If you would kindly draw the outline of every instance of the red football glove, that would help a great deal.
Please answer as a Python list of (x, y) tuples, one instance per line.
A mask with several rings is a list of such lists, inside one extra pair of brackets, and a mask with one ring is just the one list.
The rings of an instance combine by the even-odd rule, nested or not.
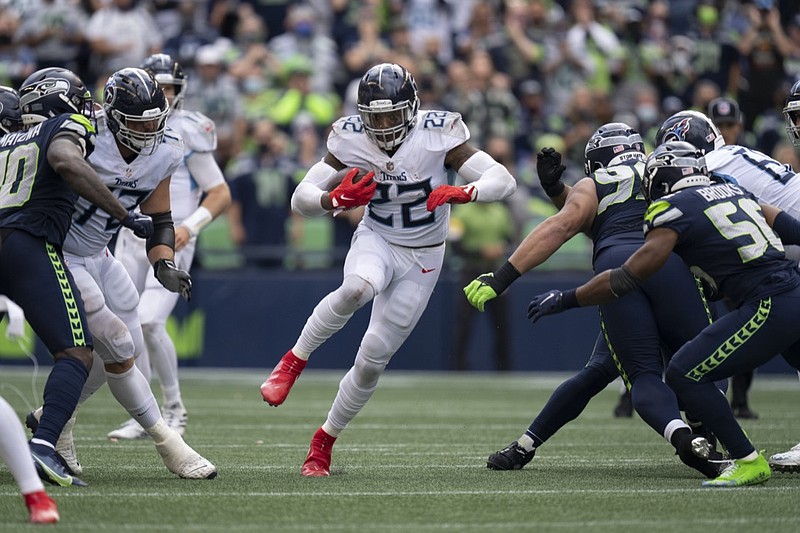
[(468, 185), (459, 187), (450, 185), (442, 185), (433, 190), (429, 196), (427, 202), (427, 210), (432, 212), (435, 208), (440, 206), (445, 203), (458, 204), (468, 203), (476, 198), (477, 192), (474, 186)]
[(365, 205), (369, 203), (373, 196), (378, 183), (373, 180), (374, 172), (369, 172), (360, 180), (354, 183), (354, 178), (358, 175), (359, 169), (354, 168), (348, 172), (342, 181), (329, 195), (332, 204), (335, 209), (346, 209), (353, 208)]

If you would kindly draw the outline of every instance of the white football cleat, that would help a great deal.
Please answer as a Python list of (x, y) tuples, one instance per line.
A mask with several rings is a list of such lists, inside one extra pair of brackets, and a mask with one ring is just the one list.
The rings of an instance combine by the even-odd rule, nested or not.
[(213, 479), (217, 474), (216, 466), (204, 458), (183, 441), (182, 437), (175, 430), (165, 429), (168, 433), (165, 439), (160, 442), (156, 442), (155, 446), (165, 466), (173, 473), (184, 479)]
[(113, 440), (123, 439), (124, 440), (131, 440), (148, 438), (148, 434), (137, 421), (132, 418), (126, 421), (117, 428), (118, 429), (113, 430), (107, 434), (107, 438)]
[(789, 450), (788, 451), (772, 455), (769, 460), (769, 465), (773, 470), (783, 472), (791, 472), (800, 473), (800, 442)]
[[(75, 414), (66, 423), (57, 441), (55, 449), (65, 462), (70, 474), (74, 476), (80, 476), (82, 473), (82, 467), (78, 461), (76, 449), (74, 443), (72, 431), (76, 421)], [(42, 414), (43, 407), (40, 407), (28, 414), (25, 421), (26, 425), (31, 431), (35, 433)]]
[(168, 427), (172, 429), (182, 436), (184, 435), (188, 418), (188, 414), (182, 402), (178, 401), (162, 407), (162, 415)]

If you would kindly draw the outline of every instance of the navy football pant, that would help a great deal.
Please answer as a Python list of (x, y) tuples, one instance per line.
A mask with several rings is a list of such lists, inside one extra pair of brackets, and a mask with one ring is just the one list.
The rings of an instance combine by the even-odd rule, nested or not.
[(0, 293), (7, 296), (23, 309), (28, 322), (50, 352), (54, 354), (75, 346), (92, 346), (92, 341), (87, 324), (80, 294), (69, 271), (64, 264), (61, 252), (43, 239), (21, 230), (6, 231), (7, 233), (0, 246)]
[(674, 389), (694, 415), (710, 428), (734, 458), (744, 457), (755, 450), (735, 419), (725, 397), (716, 390), (713, 382), (753, 369), (765, 363), (780, 353), (793, 368), (800, 369), (800, 331), (797, 327), (797, 318), (800, 314), (800, 287), (787, 292), (760, 299), (746, 301), (737, 309), (723, 316), (706, 328), (698, 337), (687, 344), (674, 355), (667, 369), (666, 378), (669, 385)]

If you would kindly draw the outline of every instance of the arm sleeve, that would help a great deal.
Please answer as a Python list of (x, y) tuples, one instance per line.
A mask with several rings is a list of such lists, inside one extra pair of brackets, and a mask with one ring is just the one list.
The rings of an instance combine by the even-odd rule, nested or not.
[(321, 197), (330, 189), (332, 178), (338, 173), (335, 169), (323, 161), (320, 161), (311, 167), (296, 188), (292, 196), (291, 205), (293, 212), (305, 217), (319, 217), (329, 212), (321, 206)]
[(223, 174), (215, 160), (211, 152), (194, 152), (188, 158), (186, 162), (189, 171), (192, 177), (198, 184), (203, 191), (207, 191), (225, 181)]
[(511, 195), (516, 189), (516, 181), (504, 166), (496, 161), (484, 151), (478, 151), (465, 162), (458, 171), (459, 175), (474, 186), (477, 191), (476, 201), (487, 202), (501, 200)]
[(778, 235), (783, 243), (794, 245), (800, 245), (800, 222), (782, 210), (776, 217), (773, 223), (773, 229)]

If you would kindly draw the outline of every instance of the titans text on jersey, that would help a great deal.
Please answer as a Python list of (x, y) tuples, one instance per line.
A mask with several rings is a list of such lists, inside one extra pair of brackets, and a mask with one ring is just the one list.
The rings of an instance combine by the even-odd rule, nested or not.
[[(124, 207), (130, 211), (146, 199), (163, 179), (175, 172), (183, 159), (183, 142), (179, 135), (168, 129), (161, 147), (150, 156), (137, 156), (131, 163), (127, 163), (120, 154), (114, 135), (106, 126), (102, 118), (98, 120), (97, 146), (88, 160), (102, 180)], [(71, 229), (64, 243), (64, 250), (74, 255), (83, 256), (93, 255), (103, 250), (119, 227), (119, 222), (94, 205), (79, 197), (75, 209)]]

